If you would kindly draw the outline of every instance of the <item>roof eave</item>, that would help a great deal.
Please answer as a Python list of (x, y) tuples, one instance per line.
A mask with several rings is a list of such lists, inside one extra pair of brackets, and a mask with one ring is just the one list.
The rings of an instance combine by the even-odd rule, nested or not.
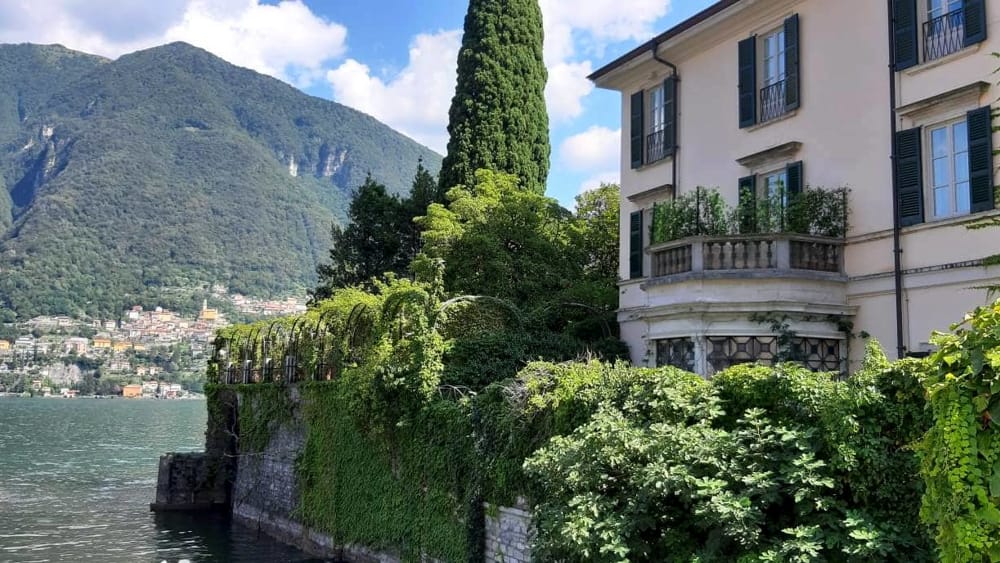
[(685, 32), (712, 17), (739, 3), (742, 0), (719, 0), (719, 1), (698, 13), (630, 51), (591, 73), (587, 78), (600, 87), (605, 81), (601, 79), (629, 63), (644, 53), (650, 53), (660, 44)]

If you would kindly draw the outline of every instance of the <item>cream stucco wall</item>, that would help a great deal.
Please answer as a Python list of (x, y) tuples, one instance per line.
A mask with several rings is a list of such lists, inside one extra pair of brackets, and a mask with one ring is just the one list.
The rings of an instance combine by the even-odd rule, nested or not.
[[(628, 214), (639, 209), (648, 209), (656, 197), (666, 199), (669, 193), (637, 199), (636, 194), (672, 184), (673, 166), (677, 165), (677, 193), (688, 193), (698, 186), (718, 188), (730, 203), (736, 203), (738, 178), (763, 173), (795, 161), (804, 161), (804, 184), (831, 188), (850, 187), (851, 225), (843, 265), (847, 281), (842, 304), (855, 311), (854, 329), (876, 336), (891, 353), (896, 343), (893, 269), (892, 119), (890, 111), (888, 16), (885, 2), (871, 0), (745, 0), (660, 45), (659, 56), (679, 67), (678, 146), (676, 157), (634, 170), (629, 165), (629, 99), (633, 92), (652, 88), (670, 74), (669, 68), (643, 53), (597, 81), (599, 85), (622, 92), (620, 317), (624, 339), (632, 345), (633, 360), (647, 358), (646, 341), (658, 334), (685, 331), (677, 319), (652, 319), (650, 313), (662, 304), (664, 292), (641, 287), (641, 280), (628, 280)], [(961, 265), (1000, 252), (1000, 231), (970, 231), (965, 226), (983, 214), (905, 227), (901, 232), (905, 347), (910, 351), (921, 351), (931, 329), (947, 329), (962, 313), (986, 300), (985, 292), (970, 288), (984, 283), (1000, 283), (1000, 269)], [(892, 74), (902, 112), (895, 118), (897, 128), (934, 123), (935, 113), (957, 115), (1000, 98), (992, 72), (999, 62), (988, 55), (1000, 50), (1000, 0), (988, 0), (989, 40), (945, 58)], [(801, 108), (778, 120), (751, 128), (739, 129), (737, 110), (737, 41), (780, 26), (792, 14), (799, 14), (801, 47)], [(761, 285), (710, 288), (722, 302), (768, 301)], [(790, 142), (800, 143), (798, 150), (746, 168), (736, 161)], [(697, 303), (705, 298), (704, 288), (671, 287), (669, 299)], [(786, 289), (786, 300), (818, 301), (801, 287)], [(964, 87), (965, 95), (942, 102), (940, 96)], [(753, 287), (762, 289), (760, 296), (753, 296)], [(643, 273), (650, 273), (649, 256)]]

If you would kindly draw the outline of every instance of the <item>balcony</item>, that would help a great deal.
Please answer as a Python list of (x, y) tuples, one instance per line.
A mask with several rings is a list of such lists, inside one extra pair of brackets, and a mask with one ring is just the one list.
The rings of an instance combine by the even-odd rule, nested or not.
[(746, 277), (747, 272), (761, 275), (776, 274), (792, 274), (796, 272), (843, 273), (843, 239), (827, 237), (784, 233), (780, 234), (756, 235), (697, 236), (650, 246), (647, 251), (651, 257), (651, 271), (653, 279), (692, 273), (686, 277), (734, 277)]
[(947, 56), (962, 49), (964, 45), (965, 36), (964, 15), (964, 9), (958, 9), (929, 20), (923, 24), (924, 50), (924, 61), (930, 61)]
[(844, 259), (848, 212), (847, 188), (827, 190), (808, 187), (787, 194), (782, 186), (767, 193), (743, 192), (739, 206), (729, 206), (717, 190), (700, 188), (654, 206), (645, 256), (648, 278), (637, 286), (625, 287), (620, 297), (619, 321), (633, 351), (633, 361), (654, 358), (657, 365), (674, 365), (708, 376), (727, 366), (746, 361), (800, 361), (812, 369), (843, 372), (848, 343), (843, 328), (856, 311), (848, 302)]

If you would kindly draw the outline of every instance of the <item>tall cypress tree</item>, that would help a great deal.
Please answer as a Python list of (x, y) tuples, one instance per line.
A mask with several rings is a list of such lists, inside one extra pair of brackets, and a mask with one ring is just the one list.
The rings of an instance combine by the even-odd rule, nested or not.
[(458, 58), (458, 76), (456, 92), (451, 104), (448, 129), (450, 138), (439, 178), (440, 187), (445, 190), (460, 184), (475, 186), (475, 170), (484, 168), (517, 175), (525, 188), (540, 193), (544, 192), (548, 170), (550, 149), (544, 91), (547, 75), (543, 60), (543, 35), (541, 11), (536, 0), (470, 0), (464, 26), (464, 36)]

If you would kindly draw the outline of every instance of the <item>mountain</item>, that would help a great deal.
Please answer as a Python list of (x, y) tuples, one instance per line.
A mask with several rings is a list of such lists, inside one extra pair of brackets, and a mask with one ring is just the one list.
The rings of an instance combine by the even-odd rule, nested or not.
[(408, 191), (419, 160), (435, 174), (442, 157), (371, 117), (341, 105), (307, 95), (278, 80), (233, 65), (189, 44), (175, 43), (123, 56), (113, 61), (56, 46), (0, 45), (0, 186), (0, 276), (0, 308), (15, 311), (19, 317), (53, 313), (114, 315), (124, 303), (152, 299), (180, 288), (219, 283), (244, 294), (270, 295), (313, 285), (316, 263), (328, 256), (330, 224), (344, 218), (350, 195), (369, 172), (396, 194)]

